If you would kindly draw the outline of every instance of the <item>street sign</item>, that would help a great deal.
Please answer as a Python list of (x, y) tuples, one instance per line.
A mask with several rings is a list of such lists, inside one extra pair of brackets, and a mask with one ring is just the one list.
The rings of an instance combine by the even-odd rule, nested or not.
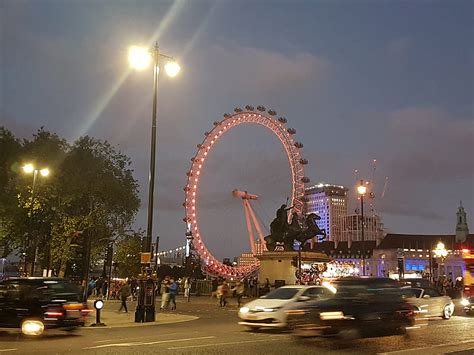
[(142, 252), (141, 255), (141, 264), (149, 264), (151, 261), (151, 253), (149, 252)]

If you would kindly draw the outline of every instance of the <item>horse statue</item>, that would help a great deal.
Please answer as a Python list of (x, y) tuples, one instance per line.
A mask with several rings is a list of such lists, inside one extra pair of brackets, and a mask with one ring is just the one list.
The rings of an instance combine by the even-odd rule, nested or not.
[(303, 244), (308, 240), (318, 235), (326, 235), (325, 230), (318, 227), (315, 221), (321, 218), (315, 213), (308, 214), (304, 220), (300, 224), (298, 215), (294, 212), (291, 219), (291, 223), (288, 223), (288, 211), (294, 207), (287, 207), (285, 203), (276, 211), (276, 218), (270, 223), (270, 234), (264, 238), (266, 242), (268, 250), (274, 251), (278, 243), (283, 244), (285, 250), (293, 250), (294, 241), (296, 240)]

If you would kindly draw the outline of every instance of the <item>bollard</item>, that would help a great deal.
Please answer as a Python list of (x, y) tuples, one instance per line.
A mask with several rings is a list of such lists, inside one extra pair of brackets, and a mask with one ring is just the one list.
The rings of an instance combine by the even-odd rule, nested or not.
[(105, 324), (100, 321), (100, 316), (101, 310), (104, 306), (104, 302), (101, 300), (96, 300), (94, 303), (94, 307), (96, 310), (96, 323), (90, 325), (93, 327), (100, 326), (105, 326)]

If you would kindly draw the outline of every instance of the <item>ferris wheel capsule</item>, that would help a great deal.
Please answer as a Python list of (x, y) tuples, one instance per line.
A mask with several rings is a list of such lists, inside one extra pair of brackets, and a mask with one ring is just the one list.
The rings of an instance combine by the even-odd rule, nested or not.
[(269, 111), (268, 109), (268, 114), (272, 115), (270, 116), (275, 116), (277, 114), (276, 111), (270, 109)]
[(259, 105), (258, 107), (257, 105), (257, 110), (263, 112), (267, 109), (263, 106), (261, 105)]
[(238, 113), (242, 112), (242, 109), (238, 107), (236, 107), (235, 109), (234, 107), (234, 112)]
[(280, 117), (279, 119), (278, 117), (278, 121), (283, 124), (287, 123), (287, 119), (284, 117)]
[(294, 145), (296, 148), (302, 148), (305, 146), (300, 142), (295, 142)]
[(295, 134), (296, 134), (296, 130), (293, 128), (289, 128), (288, 127), (287, 132), (292, 135)]
[(299, 160), (300, 164), (305, 165), (309, 164), (308, 163), (308, 161), (309, 160), (302, 158)]
[(250, 111), (254, 111), (254, 107), (250, 105), (246, 105), (245, 108), (246, 110)]

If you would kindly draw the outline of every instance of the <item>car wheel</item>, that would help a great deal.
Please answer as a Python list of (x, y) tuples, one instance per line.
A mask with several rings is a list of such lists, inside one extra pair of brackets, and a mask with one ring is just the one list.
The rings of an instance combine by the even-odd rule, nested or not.
[(260, 327), (256, 326), (249, 326), (248, 329), (250, 331), (255, 332), (259, 331)]
[(23, 335), (28, 336), (39, 336), (43, 334), (45, 328), (43, 322), (39, 320), (33, 319), (27, 319), (22, 322), (21, 327), (21, 331)]
[(350, 329), (341, 330), (338, 335), (339, 338), (345, 340), (353, 340), (357, 339), (361, 337), (360, 331), (358, 329), (354, 328), (348, 328)]
[(451, 309), (452, 308), (448, 305), (446, 305), (443, 309), (443, 311), (442, 318), (448, 320), (446, 319), (450, 319), (452, 314)]

